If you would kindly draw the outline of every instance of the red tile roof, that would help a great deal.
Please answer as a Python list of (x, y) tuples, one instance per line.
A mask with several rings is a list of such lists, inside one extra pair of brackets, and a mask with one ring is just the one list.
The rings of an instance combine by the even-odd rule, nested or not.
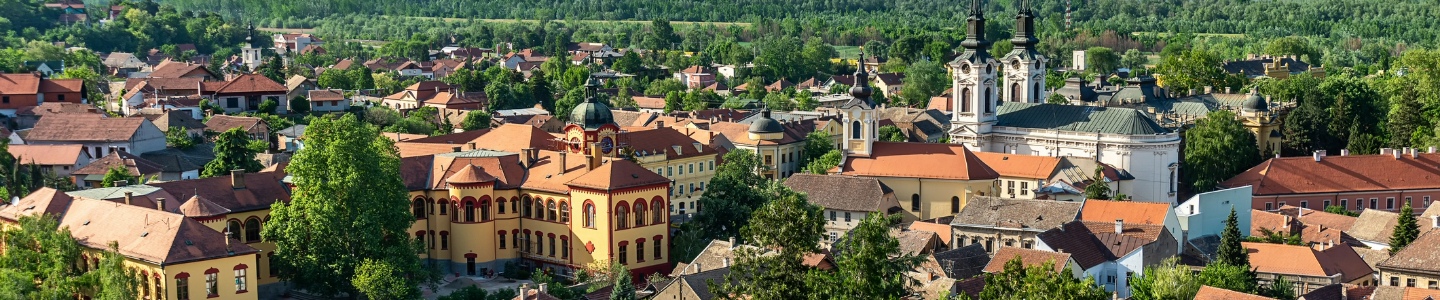
[(175, 62), (169, 62), (163, 63), (150, 73), (149, 77), (154, 78), (179, 78), (188, 75), (197, 71), (203, 72), (207, 75), (214, 75), (201, 64)]
[(1164, 226), (1167, 215), (1171, 212), (1169, 204), (1164, 203), (1133, 201), (1116, 201), (1092, 199), (1085, 201), (1081, 213), (1081, 221), (1112, 222), (1118, 219), (1123, 220), (1127, 224), (1144, 224)]
[(1238, 292), (1209, 286), (1202, 286), (1193, 299), (1196, 300), (1275, 300), (1271, 298), (1255, 295)]
[(75, 144), (49, 145), (35, 145), (17, 144), (8, 146), (8, 150), (11, 155), (15, 157), (15, 161), (23, 164), (54, 165), (74, 165), (80, 162), (81, 158), (88, 158), (83, 145)]
[(289, 186), (281, 182), (285, 174), (281, 172), (259, 172), (243, 174), (245, 188), (235, 188), (231, 176), (220, 176), (207, 178), (154, 183), (148, 184), (165, 190), (180, 197), (191, 196), (198, 194), (203, 198), (234, 212), (242, 212), (269, 209), (274, 202), (281, 201), (288, 202), (290, 198)]
[(448, 183), (455, 184), (470, 184), (488, 182), (496, 180), (496, 178), (485, 172), (485, 170), (472, 164), (468, 164), (446, 179)]
[(83, 79), (41, 79), (38, 89), (40, 93), (80, 93), (83, 89)]
[(110, 154), (94, 161), (83, 167), (71, 173), (77, 175), (102, 175), (112, 168), (119, 167), (125, 169), (130, 176), (151, 176), (163, 173), (163, 166), (159, 164), (122, 150), (114, 149)]
[(1374, 273), (1361, 257), (1348, 245), (1340, 244), (1320, 252), (1308, 246), (1245, 242), (1241, 244), (1249, 250), (1249, 259), (1253, 268), (1258, 272), (1272, 274), (1284, 274), (1314, 277), (1329, 277), (1337, 274), (1342, 275), (1342, 282), (1349, 282), (1364, 277), (1368, 277)]
[(1396, 160), (1392, 155), (1370, 155), (1324, 156), (1318, 163), (1311, 157), (1295, 157), (1273, 158), (1221, 183), (1223, 187), (1253, 186), (1253, 195), (1272, 195), (1366, 191), (1383, 191), (1440, 188), (1440, 154), (1426, 154), (1413, 158), (1407, 154)]
[(1068, 262), (1070, 258), (1071, 254), (1039, 250), (1012, 247), (1000, 246), (996, 251), (993, 257), (985, 267), (983, 272), (990, 273), (997, 273), (1003, 271), (1005, 264), (1014, 259), (1019, 258), (1024, 266), (1028, 267), (1041, 265), (1047, 262), (1053, 263), (1055, 273), (1062, 273), (1068, 266)]
[(979, 158), (1001, 176), (1010, 177), (1017, 177), (1029, 179), (1048, 180), (1056, 171), (1061, 159), (1056, 157), (988, 152), (973, 152), (973, 154)]
[(285, 86), (264, 76), (257, 74), (244, 74), (227, 82), (215, 91), (217, 93), (274, 93), (283, 94), (289, 91)]
[(256, 129), (265, 120), (259, 118), (253, 117), (222, 115), (215, 115), (205, 122), (206, 130), (218, 132), (224, 132), (235, 128), (239, 128), (246, 132), (250, 132)]
[(972, 152), (962, 145), (952, 144), (876, 142), (870, 157), (861, 157), (855, 156), (847, 157), (841, 174), (861, 176), (967, 180), (985, 180), (998, 178), (999, 174), (984, 163)]
[(33, 95), (37, 93), (39, 88), (40, 77), (34, 74), (26, 73), (24, 74), (0, 74), (0, 94), (15, 95)]
[(100, 115), (77, 115), (53, 118), (42, 118), (30, 131), (25, 139), (37, 141), (129, 141), (143, 125), (150, 122), (141, 117), (129, 118), (105, 118)]
[(614, 190), (626, 188), (669, 183), (669, 179), (659, 175), (648, 169), (628, 160), (609, 159), (604, 161), (602, 165), (566, 183), (570, 186), (603, 190)]
[(344, 100), (344, 95), (342, 90), (330, 89), (321, 89), (319, 90), (312, 90), (308, 92), (309, 101), (337, 101)]
[(180, 213), (188, 217), (200, 217), (198, 218), (218, 216), (227, 214), (232, 211), (202, 197), (197, 194), (184, 202), (179, 208)]

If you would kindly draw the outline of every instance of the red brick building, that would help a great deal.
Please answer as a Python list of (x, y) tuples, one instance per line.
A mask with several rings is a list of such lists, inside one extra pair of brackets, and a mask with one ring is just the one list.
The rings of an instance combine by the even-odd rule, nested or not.
[(1440, 197), (1440, 154), (1436, 154), (1433, 149), (1382, 149), (1381, 155), (1351, 155), (1327, 156), (1322, 152), (1309, 157), (1294, 157), (1272, 158), (1220, 184), (1224, 189), (1249, 185), (1253, 187), (1252, 208), (1269, 211), (1288, 205), (1316, 209), (1337, 205), (1356, 212), (1366, 209), (1378, 209), (1397, 213), (1407, 201), (1419, 213), (1435, 199)]

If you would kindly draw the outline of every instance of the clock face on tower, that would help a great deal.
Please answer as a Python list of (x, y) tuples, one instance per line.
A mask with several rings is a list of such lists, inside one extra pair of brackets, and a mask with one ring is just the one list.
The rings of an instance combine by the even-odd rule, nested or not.
[(614, 149), (614, 143), (611, 137), (603, 137), (599, 143), (600, 149), (603, 153), (608, 154)]

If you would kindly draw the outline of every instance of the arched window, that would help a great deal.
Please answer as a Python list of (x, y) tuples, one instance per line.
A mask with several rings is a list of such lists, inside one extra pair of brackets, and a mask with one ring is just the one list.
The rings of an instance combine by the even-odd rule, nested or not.
[(952, 196), (951, 202), (952, 208), (952, 213), (959, 213), (959, 212), (961, 208), (960, 202), (960, 198), (957, 196)]
[(439, 215), (447, 215), (448, 209), (447, 209), (449, 202), (443, 199), (438, 202)]
[(546, 219), (550, 221), (557, 221), (558, 219), (557, 206), (554, 200), (548, 200), (546, 205), (547, 207), (547, 215)]
[(464, 222), (475, 222), (475, 203), (467, 199), (464, 203), (464, 216), (465, 214)]
[(227, 222), (227, 229), (228, 237), (244, 243), (244, 241), (242, 238), (241, 233), (243, 230), (240, 221), (232, 219)]
[(489, 199), (485, 199), (480, 202), (480, 207), (479, 207), (481, 219), (482, 222), (489, 221), (491, 220), (490, 209), (490, 203)]
[(259, 218), (250, 218), (245, 222), (245, 226), (244, 230), (245, 232), (246, 241), (252, 242), (256, 242), (260, 241), (261, 237), (261, 224)]
[(521, 203), (519, 198), (513, 197), (512, 197), (510, 201), (511, 207), (511, 211), (515, 213), (520, 213), (520, 209), (518, 207), (520, 203)]
[(528, 218), (532, 216), (531, 205), (532, 200), (527, 194), (523, 199), (522, 217)]
[(615, 207), (615, 229), (624, 229), (629, 228), (629, 207), (623, 202)]
[(993, 113), (994, 108), (994, 104), (993, 93), (990, 92), (988, 87), (984, 91), (985, 103), (984, 101), (985, 107), (985, 113)]
[(506, 202), (508, 201), (503, 198), (497, 200), (497, 204), (498, 214), (505, 214), (506, 208)]
[(860, 121), (856, 120), (852, 122), (851, 128), (852, 134), (852, 139), (860, 139), (861, 137), (862, 127)]
[(583, 208), (584, 218), (584, 226), (590, 228), (595, 228), (596, 210), (594, 205), (590, 203), (585, 203)]
[(412, 209), (413, 214), (417, 220), (425, 218), (426, 208), (426, 204), (424, 200), (418, 198), (413, 201)]
[(1041, 99), (1041, 84), (1037, 82), (1032, 85), (1032, 99), (1034, 99), (1034, 103), (1044, 103), (1048, 99)]
[(542, 220), (546, 219), (546, 214), (545, 203), (539, 199), (534, 200), (534, 218), (538, 220)]
[(559, 205), (559, 218), (561, 223), (568, 224), (570, 220), (570, 208), (567, 201), (561, 201)]
[(971, 92), (969, 88), (963, 88), (958, 94), (959, 98), (961, 99), (960, 104), (960, 111), (968, 113), (972, 111), (971, 106)]
[(912, 195), (911, 204), (911, 210), (914, 211), (920, 211), (921, 204), (920, 197), (917, 193)]
[(647, 210), (647, 206), (643, 200), (637, 200), (634, 205), (634, 226), (638, 227), (646, 225)]
[(662, 199), (656, 198), (651, 203), (652, 224), (660, 224), (665, 222), (666, 210), (659, 209), (666, 207)]

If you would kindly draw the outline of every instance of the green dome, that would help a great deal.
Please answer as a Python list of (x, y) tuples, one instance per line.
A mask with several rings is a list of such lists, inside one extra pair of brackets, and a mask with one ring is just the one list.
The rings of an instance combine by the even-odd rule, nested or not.
[(1242, 111), (1247, 112), (1262, 112), (1269, 111), (1269, 106), (1266, 100), (1258, 92), (1258, 90), (1254, 90), (1249, 97), (1248, 97), (1242, 102), (1241, 107)]
[(610, 109), (606, 104), (596, 101), (594, 94), (599, 85), (597, 79), (591, 78), (586, 82), (586, 98), (584, 102), (576, 106), (571, 113), (569, 119), (571, 124), (580, 125), (586, 129), (597, 129), (602, 126), (608, 124), (614, 124), (614, 118)]

